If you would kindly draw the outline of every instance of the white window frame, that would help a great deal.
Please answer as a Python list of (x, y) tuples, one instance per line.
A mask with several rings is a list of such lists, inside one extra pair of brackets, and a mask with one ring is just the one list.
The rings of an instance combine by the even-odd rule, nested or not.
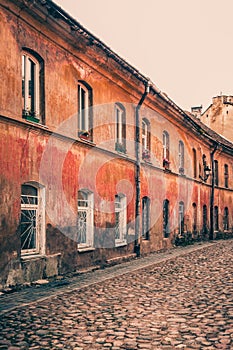
[[(126, 237), (127, 231), (127, 199), (125, 195), (123, 194), (117, 194), (115, 197), (115, 217), (117, 218), (118, 215), (118, 224), (116, 219), (115, 234), (115, 246), (119, 246), (124, 245), (127, 243)], [(116, 238), (116, 231), (119, 232), (119, 237)]]
[(85, 241), (77, 244), (77, 248), (79, 249), (92, 248), (94, 247), (94, 207), (93, 209), (94, 201), (94, 195), (91, 191), (84, 189), (85, 190), (81, 190), (77, 193), (82, 193), (86, 199), (79, 199), (78, 197), (78, 208), (77, 227), (78, 231), (77, 233), (78, 237), (80, 236), (79, 225), (79, 214), (87, 216), (86, 217), (86, 222)]
[(167, 131), (163, 131), (163, 159), (165, 159), (169, 161), (169, 135)]
[(142, 121), (142, 146), (143, 150), (149, 150), (148, 130), (149, 128), (148, 129), (148, 124), (144, 118)]
[(116, 136), (115, 134), (116, 139), (116, 143), (121, 144), (123, 143), (123, 126), (124, 112), (123, 108), (117, 104), (115, 105), (116, 123)]
[[(37, 190), (37, 196), (25, 195), (21, 195), (21, 218), (23, 211), (28, 211), (28, 220), (32, 220), (34, 216), (32, 212), (36, 212), (35, 239), (35, 247), (26, 249), (21, 246), (21, 256), (28, 255), (41, 254), (45, 254), (45, 188), (37, 184), (31, 183), (25, 183), (22, 185), (31, 186)], [(29, 235), (30, 240), (30, 227), (24, 232), (24, 236)], [(21, 219), (20, 224), (20, 233), (22, 237), (21, 229), (23, 224)], [(29, 197), (34, 200), (35, 203), (29, 203)]]
[[(84, 84), (80, 83), (78, 85), (78, 128), (80, 132), (84, 132), (89, 130), (89, 117), (90, 91)], [(81, 96), (84, 95), (84, 98)]]
[[(39, 118), (40, 114), (40, 64), (38, 60), (32, 55), (25, 51), (22, 54), (22, 81), (24, 81), (24, 94), (22, 94), (22, 106), (25, 113), (29, 115), (33, 114), (36, 118)], [(29, 97), (29, 85), (30, 69), (31, 65), (30, 60), (34, 66), (34, 92), (33, 96)], [(35, 110), (32, 110), (32, 99), (33, 97), (34, 109)]]

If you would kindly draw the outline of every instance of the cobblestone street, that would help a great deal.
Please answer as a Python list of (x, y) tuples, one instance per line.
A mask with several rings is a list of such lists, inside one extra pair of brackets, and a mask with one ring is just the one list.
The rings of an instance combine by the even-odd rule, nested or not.
[[(227, 240), (175, 249), (171, 252), (156, 254), (147, 258), (139, 259), (110, 268), (89, 273), (82, 285), (81, 280), (74, 278), (69, 285), (55, 292), (53, 288), (42, 288), (35, 298), (30, 297), (30, 288), (10, 295), (1, 295), (0, 300), (1, 313), (0, 330), (0, 349), (73, 349), (77, 350), (86, 349), (110, 349), (114, 350), (131, 349), (233, 349), (233, 240)], [(10, 302), (11, 298), (16, 304)]]

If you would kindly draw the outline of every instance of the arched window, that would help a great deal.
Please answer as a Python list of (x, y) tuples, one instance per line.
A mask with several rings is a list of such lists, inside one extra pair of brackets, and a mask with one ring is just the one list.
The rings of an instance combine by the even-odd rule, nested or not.
[(224, 208), (223, 223), (223, 227), (225, 231), (228, 231), (229, 229), (229, 211), (227, 207)]
[(214, 230), (217, 231), (219, 230), (219, 219), (218, 206), (215, 206), (214, 209)]
[(149, 121), (145, 118), (143, 118), (142, 123), (142, 159), (146, 161), (150, 161), (150, 151), (151, 147), (150, 136), (150, 125)]
[(142, 237), (147, 240), (149, 239), (150, 221), (150, 199), (147, 197), (143, 197), (142, 200)]
[(93, 243), (94, 221), (93, 198), (93, 193), (90, 191), (85, 189), (83, 190), (79, 190), (78, 193), (78, 217), (77, 221), (78, 239), (78, 248), (81, 249), (79, 248), (93, 247)]
[(123, 194), (118, 194), (116, 195), (115, 196), (115, 246), (118, 246), (126, 243), (127, 220), (127, 203), (126, 196)]
[(125, 153), (126, 151), (126, 116), (125, 109), (123, 105), (119, 103), (116, 103), (115, 106), (115, 113), (116, 133), (116, 138), (115, 149), (120, 152)]
[(179, 226), (179, 234), (183, 235), (184, 233), (184, 202), (180, 201), (179, 204), (179, 216), (178, 220)]
[(91, 107), (92, 107), (93, 103), (93, 98), (92, 89), (87, 83), (83, 81), (79, 81), (78, 86), (78, 124), (79, 136), (83, 136), (84, 134), (91, 139), (92, 139), (93, 117), (93, 111)]
[(180, 174), (184, 174), (184, 145), (183, 141), (180, 140), (179, 143), (179, 172)]
[(228, 166), (227, 164), (224, 164), (224, 184), (227, 189), (229, 186), (228, 181), (229, 177)]
[(196, 203), (194, 203), (192, 204), (193, 214), (193, 226), (192, 224), (193, 233), (195, 234), (197, 230), (197, 207)]
[(193, 148), (193, 177), (196, 178), (197, 178), (197, 160), (196, 149)]
[(43, 253), (45, 245), (44, 214), (44, 210), (43, 189), (36, 185), (28, 183), (21, 186), (21, 215), (20, 226), (21, 248), (21, 254)]
[(169, 152), (169, 146), (170, 148), (169, 144), (170, 140), (169, 142), (169, 135), (167, 131), (163, 131), (163, 165), (165, 168), (169, 168), (170, 161), (169, 160), (170, 155)]
[(35, 122), (39, 122), (44, 123), (44, 63), (41, 57), (36, 53), (28, 49), (24, 49), (22, 55), (22, 112), (23, 118)]
[(165, 199), (163, 202), (163, 234), (164, 238), (168, 238), (170, 233), (169, 222), (169, 200)]

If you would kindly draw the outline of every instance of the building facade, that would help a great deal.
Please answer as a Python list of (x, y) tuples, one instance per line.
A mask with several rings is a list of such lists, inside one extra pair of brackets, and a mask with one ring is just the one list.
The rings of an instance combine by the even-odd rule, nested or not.
[(185, 112), (136, 69), (121, 58), (53, 2), (49, 0), (6, 0), (0, 2), (0, 28), (3, 41), (0, 47), (0, 66), (2, 81), (0, 92), (1, 178), (0, 221), (0, 287), (12, 286), (68, 273), (93, 265), (104, 266), (112, 261), (146, 254), (187, 241), (229, 236), (232, 232), (233, 151), (231, 143), (212, 130), (192, 114)]

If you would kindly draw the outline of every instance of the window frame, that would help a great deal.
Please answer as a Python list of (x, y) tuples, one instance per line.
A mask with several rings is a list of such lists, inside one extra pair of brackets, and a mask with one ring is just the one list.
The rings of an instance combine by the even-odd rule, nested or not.
[(218, 232), (219, 230), (219, 210), (218, 206), (214, 206), (214, 231)]
[(179, 140), (178, 154), (179, 158), (179, 174), (183, 175), (184, 173), (184, 144), (182, 140)]
[(197, 178), (197, 153), (195, 148), (193, 148), (193, 177), (196, 178)]
[(150, 234), (150, 198), (146, 196), (145, 195), (142, 199), (142, 238), (146, 240), (149, 240)]
[[(44, 62), (42, 58), (38, 54), (32, 50), (27, 48), (23, 48), (21, 56), (21, 60), (22, 92), (22, 114), (23, 118), (33, 122), (40, 123), (45, 123), (44, 116), (44, 94)], [(31, 80), (31, 85), (29, 84)]]
[[(29, 182), (21, 184), (21, 213), (20, 226), (21, 248), (21, 256), (25, 256), (39, 254), (45, 254), (45, 191), (44, 187), (36, 183)], [(34, 221), (34, 216), (32, 212), (36, 212), (36, 219), (35, 217), (36, 224), (32, 227), (35, 228), (35, 232), (33, 235), (35, 239), (35, 243), (34, 247), (30, 248), (23, 249), (22, 244), (22, 227), (23, 223), (26, 224), (22, 220), (22, 212), (26, 211), (30, 212), (28, 218)], [(36, 190), (37, 196), (27, 194), (23, 194), (25, 188)], [(29, 198), (27, 204), (24, 197), (30, 197), (30, 201)], [(33, 199), (38, 203), (29, 203)], [(24, 233), (29, 231), (27, 229)]]
[(127, 244), (127, 238), (126, 240), (127, 232), (127, 198), (125, 194), (120, 193), (115, 195), (115, 199), (114, 203), (115, 209), (115, 225), (114, 229), (115, 237), (115, 247)]
[(181, 235), (183, 235), (185, 230), (184, 229), (184, 210), (185, 210), (184, 206), (184, 202), (182, 201), (180, 201), (179, 204), (178, 215), (179, 213), (178, 217), (179, 231), (180, 236)]
[(122, 153), (126, 153), (126, 116), (125, 107), (120, 103), (115, 103), (114, 109), (115, 115), (115, 126), (116, 124), (115, 131), (115, 150)]
[(169, 168), (170, 160), (170, 138), (169, 134), (165, 129), (163, 132), (163, 167), (168, 168)]
[(84, 81), (80, 80), (79, 82), (78, 80), (78, 136), (82, 136), (81, 137), (85, 136), (85, 139), (89, 139), (92, 140), (93, 136), (92, 132), (93, 126), (93, 93), (92, 89), (90, 85)]
[(224, 164), (224, 184), (225, 188), (229, 188), (229, 169), (228, 164)]
[(228, 207), (226, 207), (224, 208), (223, 223), (223, 230), (225, 231), (229, 231), (229, 211)]
[(164, 238), (168, 238), (170, 234), (169, 216), (169, 211), (170, 203), (168, 199), (165, 199), (163, 202), (163, 236)]
[(217, 188), (219, 185), (219, 177), (218, 164), (218, 160), (214, 160), (214, 184)]
[[(94, 196), (93, 192), (87, 189), (81, 189), (78, 191), (77, 206), (77, 247), (78, 249), (93, 248), (94, 246), (94, 207), (93, 209), (94, 201)], [(81, 219), (80, 214), (85, 215), (86, 222), (85, 223), (86, 228), (85, 229), (85, 236), (83, 236), (83, 232), (79, 232), (79, 227)], [(83, 237), (85, 237), (85, 241), (81, 241)], [(82, 198), (80, 198), (80, 195), (82, 195)], [(81, 202), (83, 202), (83, 205), (81, 205)]]

